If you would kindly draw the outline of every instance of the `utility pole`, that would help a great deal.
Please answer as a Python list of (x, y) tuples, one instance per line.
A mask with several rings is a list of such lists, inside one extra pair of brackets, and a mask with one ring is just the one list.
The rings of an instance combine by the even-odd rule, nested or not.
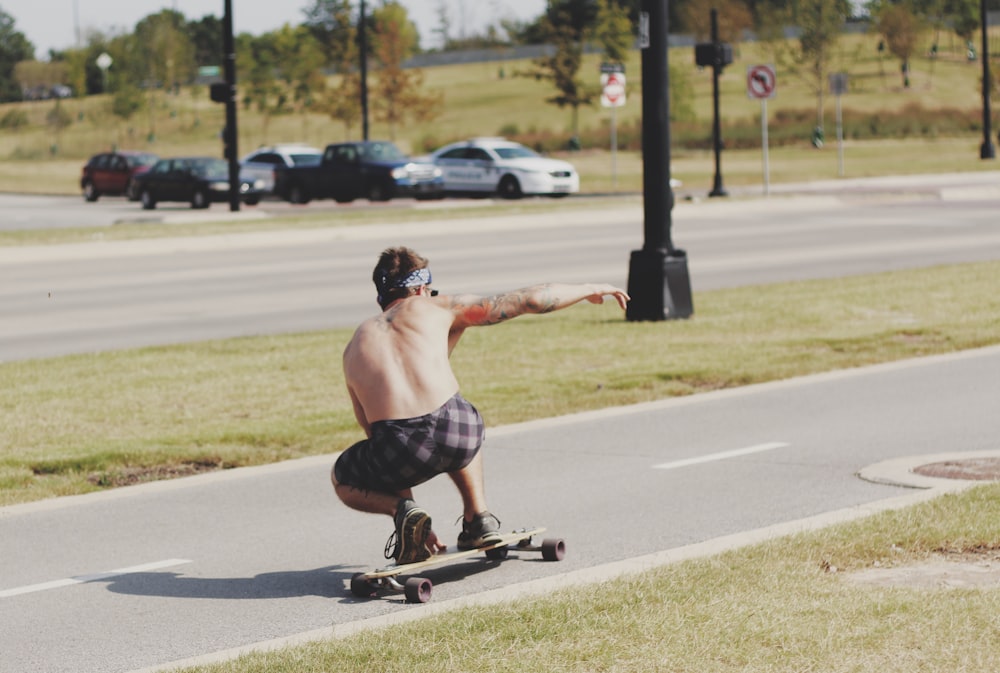
[(233, 30), (232, 0), (224, 0), (223, 37), (223, 56), (224, 76), (227, 93), (225, 104), (225, 114), (226, 122), (224, 133), (225, 158), (229, 161), (229, 184), (230, 210), (234, 212), (239, 211), (241, 202), (237, 141), (238, 137), (236, 99), (236, 81), (235, 52)]
[(981, 50), (982, 66), (983, 127), (984, 138), (981, 148), (980, 159), (995, 159), (995, 152), (991, 137), (991, 114), (990, 99), (992, 84), (989, 61), (988, 22), (987, 0), (980, 0), (982, 46)]
[(363, 140), (369, 141), (369, 120), (368, 97), (367, 72), (367, 30), (366, 5), (365, 0), (360, 0), (359, 34), (361, 93), (362, 124)]
[(668, 0), (642, 0), (639, 21), (639, 42), (641, 51), (644, 218), (644, 241), (642, 250), (632, 250), (629, 269), (628, 290), (631, 299), (625, 312), (628, 321), (654, 321), (689, 317), (693, 312), (686, 253), (674, 247), (671, 238), (673, 194), (670, 184), (669, 81), (668, 58)]

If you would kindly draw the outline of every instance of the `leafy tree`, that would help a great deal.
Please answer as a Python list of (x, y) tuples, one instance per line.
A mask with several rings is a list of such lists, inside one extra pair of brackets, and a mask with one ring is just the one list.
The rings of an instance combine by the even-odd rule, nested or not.
[(379, 65), (373, 93), (375, 118), (388, 124), (390, 139), (394, 139), (396, 127), (410, 117), (420, 121), (432, 119), (439, 113), (443, 100), (443, 94), (421, 94), (424, 81), (423, 72), (418, 69), (403, 69), (402, 64), (416, 50), (418, 38), (417, 31), (409, 19), (405, 8), (397, 2), (387, 2), (373, 13), (375, 29), (373, 39), (373, 52)]
[[(752, 12), (748, 5), (742, 0), (716, 0), (713, 5), (717, 10), (719, 41), (735, 44), (741, 42), (744, 31), (753, 27), (754, 21)], [(694, 33), (697, 39), (706, 41), (711, 38), (711, 15), (710, 8), (700, 4), (690, 3), (685, 5), (683, 10), (685, 27), (690, 32)]]
[(200, 20), (187, 22), (185, 30), (194, 51), (193, 56), (194, 63), (199, 66), (221, 65), (224, 58), (222, 40), (222, 20), (214, 15), (205, 15)]
[(245, 34), (239, 36), (236, 41), (237, 66), (243, 94), (242, 102), (245, 108), (254, 107), (262, 116), (262, 142), (267, 142), (270, 121), (273, 115), (291, 111), (288, 105), (289, 99), (277, 75), (280, 65), (274, 34), (270, 33), (257, 37)]
[(598, 0), (598, 9), (595, 21), (594, 37), (602, 49), (603, 55), (607, 61), (617, 63), (624, 63), (634, 42), (634, 29), (626, 10), (615, 0)]
[(849, 0), (787, 0), (782, 7), (773, 2), (768, 16), (779, 25), (795, 25), (801, 30), (798, 40), (789, 48), (784, 40), (776, 40), (771, 42), (777, 60), (790, 72), (803, 79), (816, 96), (817, 104), (817, 127), (822, 130), (823, 124), (824, 96), (837, 42), (842, 32), (844, 24), (851, 11)]
[(904, 85), (907, 89), (910, 85), (909, 72), (909, 62), (916, 48), (918, 33), (918, 24), (916, 18), (907, 6), (901, 4), (887, 6), (881, 10), (878, 16), (878, 31), (885, 39), (889, 52), (901, 60), (901, 71)]
[(314, 0), (313, 4), (303, 11), (305, 18), (304, 25), (319, 45), (325, 57), (325, 62), (327, 66), (339, 67), (348, 62), (348, 54), (356, 54), (354, 45), (357, 35), (353, 20), (350, 0)]
[(18, 62), (33, 59), (35, 49), (31, 42), (20, 32), (16, 30), (14, 19), (0, 8), (0, 102), (21, 100), (22, 94), (14, 75), (14, 68)]
[(539, 80), (548, 80), (554, 84), (559, 93), (545, 100), (561, 108), (572, 107), (572, 127), (573, 143), (578, 142), (579, 128), (579, 107), (594, 103), (598, 94), (596, 88), (587, 86), (578, 75), (582, 63), (583, 47), (587, 31), (597, 17), (598, 7), (596, 2), (585, 0), (551, 0), (545, 15), (539, 24), (547, 37), (546, 42), (554, 47), (554, 53), (536, 59), (533, 63), (534, 68), (524, 74)]

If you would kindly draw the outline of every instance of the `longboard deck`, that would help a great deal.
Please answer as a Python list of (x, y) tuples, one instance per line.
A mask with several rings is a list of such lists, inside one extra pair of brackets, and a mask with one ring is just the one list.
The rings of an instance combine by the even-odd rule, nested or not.
[(373, 580), (396, 576), (400, 574), (411, 574), (416, 571), (455, 560), (471, 557), (475, 555), (517, 543), (544, 532), (546, 528), (536, 528), (531, 530), (518, 531), (503, 535), (497, 542), (483, 547), (467, 550), (460, 550), (455, 546), (448, 547), (445, 551), (433, 555), (425, 560), (408, 564), (394, 565), (364, 573), (364, 578)]

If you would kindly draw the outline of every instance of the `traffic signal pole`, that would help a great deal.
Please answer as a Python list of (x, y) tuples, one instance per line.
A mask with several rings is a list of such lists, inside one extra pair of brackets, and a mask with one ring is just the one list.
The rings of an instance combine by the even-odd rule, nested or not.
[(688, 317), (694, 313), (685, 251), (675, 248), (671, 239), (673, 193), (670, 184), (669, 79), (667, 44), (668, 26), (667, 0), (641, 0), (639, 40), (641, 48), (644, 218), (644, 241), (642, 249), (633, 251), (630, 258), (628, 289), (631, 299), (625, 312), (628, 321), (653, 321)]
[(229, 165), (229, 192), (230, 210), (234, 212), (239, 211), (241, 202), (237, 141), (238, 137), (236, 99), (236, 74), (233, 29), (232, 0), (224, 0), (223, 35), (223, 64), (225, 85), (228, 89), (225, 104), (224, 153)]

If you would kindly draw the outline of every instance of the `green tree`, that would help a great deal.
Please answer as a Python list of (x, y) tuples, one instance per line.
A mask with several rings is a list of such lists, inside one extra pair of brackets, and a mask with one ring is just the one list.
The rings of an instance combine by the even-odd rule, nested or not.
[(410, 117), (420, 121), (427, 121), (438, 115), (443, 102), (443, 93), (423, 93), (424, 78), (422, 70), (402, 68), (404, 61), (415, 52), (418, 41), (416, 28), (409, 19), (405, 8), (397, 2), (387, 2), (373, 13), (374, 27), (373, 52), (379, 65), (373, 93), (373, 112), (377, 120), (388, 124), (390, 139), (395, 139), (395, 128)]
[(21, 100), (22, 94), (15, 77), (14, 70), (18, 62), (34, 59), (34, 47), (21, 32), (16, 30), (14, 19), (0, 8), (0, 102)]
[(627, 11), (615, 0), (598, 0), (598, 9), (595, 21), (594, 37), (602, 49), (603, 56), (607, 61), (617, 63), (624, 63), (634, 42), (635, 34), (632, 23), (629, 19)]
[(904, 5), (900, 4), (883, 7), (878, 16), (878, 31), (884, 38), (889, 51), (900, 60), (903, 86), (909, 89), (910, 83), (909, 73), (910, 69), (910, 60), (916, 48), (918, 35), (918, 21), (909, 8)]
[(339, 68), (346, 63), (348, 54), (357, 54), (354, 44), (357, 33), (354, 25), (350, 0), (314, 0), (312, 5), (303, 10), (305, 18), (304, 24), (323, 52), (326, 65)]
[(583, 47), (588, 29), (592, 27), (598, 12), (597, 3), (585, 0), (551, 0), (545, 15), (539, 24), (546, 38), (545, 42), (554, 47), (554, 52), (534, 60), (532, 69), (523, 75), (552, 82), (559, 93), (545, 100), (561, 108), (568, 107), (572, 109), (571, 129), (574, 147), (578, 144), (579, 130), (579, 107), (594, 103), (599, 93), (595, 87), (588, 87), (578, 75), (582, 63)]
[[(720, 41), (737, 45), (742, 39), (744, 31), (754, 26), (754, 18), (750, 7), (742, 0), (717, 0), (711, 5), (717, 9), (718, 31)], [(711, 36), (711, 8), (705, 5), (689, 3), (682, 10), (684, 17), (684, 25), (687, 31), (693, 33), (699, 41), (708, 41)]]

